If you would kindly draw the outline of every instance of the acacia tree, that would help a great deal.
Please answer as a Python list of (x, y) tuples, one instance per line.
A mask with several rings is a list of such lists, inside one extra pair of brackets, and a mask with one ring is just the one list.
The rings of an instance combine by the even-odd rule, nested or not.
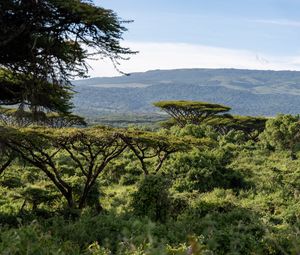
[[(33, 111), (40, 111), (42, 107), (49, 108), (49, 104), (53, 103), (51, 110), (55, 109), (59, 111), (69, 112), (72, 106), (69, 102), (71, 95), (71, 88), (70, 79), (76, 77), (84, 77), (88, 67), (86, 60), (90, 57), (97, 55), (111, 59), (114, 65), (117, 65), (119, 59), (125, 59), (128, 54), (135, 53), (119, 44), (126, 29), (124, 23), (113, 11), (95, 6), (90, 1), (78, 0), (0, 0), (0, 66), (2, 70), (0, 74), (0, 104), (18, 104), (22, 107), (27, 103)], [(62, 99), (66, 106), (62, 109), (56, 100)]]
[[(27, 127), (31, 125), (38, 125), (51, 127), (55, 128), (59, 128), (77, 126), (86, 126), (87, 124), (82, 117), (73, 114), (69, 114), (53, 113), (54, 112), (47, 113), (41, 112), (37, 112), (33, 114), (32, 112), (13, 108), (0, 108), (0, 125), (9, 126), (23, 127)], [(39, 117), (37, 119), (36, 116), (38, 113)]]
[[(97, 179), (111, 161), (119, 156), (125, 150), (126, 146), (115, 131), (105, 128), (75, 129), (54, 129), (34, 128), (20, 129), (4, 128), (0, 135), (0, 141), (20, 156), (24, 160), (42, 171), (56, 187), (67, 201), (69, 208), (76, 208), (81, 209), (85, 207), (87, 202), (88, 197), (95, 184)], [(75, 190), (70, 179), (76, 172), (82, 181), (82, 189), (76, 197)], [(75, 173), (68, 173), (64, 168), (60, 158), (62, 154), (67, 155), (70, 165), (74, 166)]]
[(85, 118), (72, 114), (66, 114), (68, 115), (63, 114), (51, 113), (46, 115), (46, 122), (45, 124), (50, 127), (59, 128), (77, 126), (86, 126), (87, 124), (84, 119)]
[(14, 126), (25, 127), (31, 124), (32, 122), (32, 114), (28, 112), (26, 112), (20, 113), (22, 112), (16, 109), (6, 108), (2, 108), (1, 106), (0, 111), (0, 125), (7, 126)]
[(183, 127), (187, 124), (199, 124), (206, 120), (211, 118), (221, 113), (225, 113), (229, 111), (230, 107), (225, 106), (217, 104), (213, 104), (204, 102), (192, 101), (186, 101), (182, 100), (180, 101), (163, 101), (155, 102), (154, 105), (169, 114), (179, 125)]
[(243, 116), (224, 114), (225, 115), (216, 116), (213, 118), (206, 121), (205, 120), (205, 124), (211, 126), (215, 129), (222, 134), (225, 134), (233, 130), (237, 131), (241, 131), (250, 139), (255, 140), (258, 138), (259, 134), (263, 132), (266, 124), (267, 118), (263, 117)]
[(179, 151), (183, 151), (189, 148), (190, 145), (187, 140), (185, 141), (177, 137), (167, 136), (158, 134), (153, 132), (141, 131), (135, 130), (137, 131), (129, 131), (121, 135), (123, 141), (134, 154), (139, 161), (143, 172), (145, 175), (154, 174), (158, 173), (162, 166), (165, 160), (172, 154)]
[(113, 130), (106, 128), (96, 128), (92, 129), (86, 129), (83, 131), (74, 130), (72, 134), (65, 136), (64, 135), (57, 139), (57, 146), (67, 152), (70, 158), (83, 175), (85, 179), (83, 191), (78, 202), (79, 209), (82, 209), (86, 204), (88, 196), (90, 192), (95, 184), (97, 179), (109, 163), (116, 158), (125, 150), (126, 146), (120, 138), (118, 133)]

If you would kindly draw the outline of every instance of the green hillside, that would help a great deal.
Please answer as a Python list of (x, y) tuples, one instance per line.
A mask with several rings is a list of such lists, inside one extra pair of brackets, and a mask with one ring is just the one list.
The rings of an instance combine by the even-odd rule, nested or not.
[(152, 106), (152, 102), (160, 100), (195, 100), (212, 102), (216, 102), (230, 106), (234, 109), (233, 113), (244, 115), (260, 115), (273, 116), (278, 113), (297, 114), (300, 112), (300, 72), (292, 71), (269, 71), (226, 69), (180, 69), (178, 70), (160, 70), (150, 71), (143, 73), (134, 73), (129, 76), (125, 76), (109, 78), (94, 78), (85, 80), (75, 81), (75, 89), (78, 93), (75, 96), (74, 101), (76, 108), (76, 112), (88, 117), (93, 117), (105, 114), (133, 113), (137, 114), (154, 113), (158, 111)]

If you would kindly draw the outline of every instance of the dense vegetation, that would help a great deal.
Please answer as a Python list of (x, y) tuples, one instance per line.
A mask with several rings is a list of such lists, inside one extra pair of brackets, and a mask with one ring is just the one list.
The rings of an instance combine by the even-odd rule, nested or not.
[[(230, 101), (230, 95), (226, 100), (224, 91), (234, 89), (239, 95), (237, 102), (242, 102), (235, 111), (261, 109), (267, 104), (266, 112), (274, 112), (283, 97), (292, 112), (297, 112), (298, 86), (298, 72), (263, 72), (239, 71), (238, 79), (235, 70), (218, 70), (218, 81), (210, 70), (201, 70), (202, 81), (197, 75), (199, 70), (156, 72), (135, 75), (127, 78), (102, 79), (107, 83), (118, 81), (126, 87), (142, 87), (146, 93), (125, 88), (105, 90), (100, 99), (94, 88), (78, 84), (77, 88), (86, 90), (98, 104), (85, 108), (91, 116), (99, 110), (114, 111), (116, 105), (123, 110), (142, 108), (148, 103), (168, 98), (173, 101), (160, 101), (153, 104), (171, 116), (133, 116), (126, 122), (132, 124), (153, 122), (154, 119), (165, 121), (149, 126), (127, 125), (113, 118), (106, 120), (119, 127), (87, 125), (82, 117), (72, 114), (72, 89), (70, 78), (84, 77), (88, 66), (86, 62), (89, 56), (109, 57), (115, 66), (125, 55), (136, 53), (119, 45), (125, 28), (121, 19), (112, 11), (93, 5), (91, 1), (77, 0), (1, 0), (0, 6), (0, 254), (34, 255), (63, 254), (107, 255), (112, 254), (154, 255), (255, 254), (300, 254), (299, 234), (300, 116), (282, 115), (272, 118), (232, 115), (229, 111), (232, 106), (187, 100), (212, 89), (210, 102), (220, 102), (216, 98), (222, 94), (222, 104)], [(287, 92), (272, 96), (273, 106), (266, 100), (270, 91), (282, 92), (282, 86)], [(83, 101), (75, 97), (75, 103), (83, 105), (92, 98), (86, 95)], [(269, 86), (270, 77), (279, 83), (266, 90), (261, 85)], [(245, 94), (252, 99), (260, 96), (260, 103), (245, 100)], [(185, 86), (181, 93), (172, 94), (179, 86)], [(142, 78), (142, 83), (132, 83), (136, 77)], [(182, 84), (180, 76), (193, 85)], [(92, 87), (97, 79), (88, 81)], [(152, 84), (159, 77), (160, 83)], [(200, 84), (192, 84), (196, 79)]]
[[(166, 128), (149, 129), (132, 127), (128, 128), (96, 127), (82, 128), (19, 127), (8, 125), (2, 125), (0, 138), (1, 150), (1, 184), (0, 219), (1, 223), (0, 254), (279, 254), (296, 254), (300, 253), (299, 232), (299, 214), (300, 116), (282, 115), (269, 119), (263, 129), (250, 117), (243, 121), (246, 117), (231, 116), (226, 113), (220, 113), (197, 125), (188, 122), (179, 126), (176, 122)], [(225, 120), (229, 128), (220, 130), (215, 124)], [(182, 107), (182, 102), (173, 102), (173, 107)], [(189, 105), (198, 102), (185, 102)], [(206, 103), (206, 107), (214, 106)]]
[(100, 115), (117, 114), (134, 114), (157, 113), (157, 109), (151, 103), (161, 100), (190, 100), (212, 102), (226, 105), (231, 107), (234, 114), (256, 116), (274, 116), (279, 113), (292, 114), (298, 114), (300, 111), (299, 99), (300, 91), (300, 73), (289, 71), (269, 71), (249, 70), (227, 69), (181, 69), (179, 70), (159, 70), (142, 73), (134, 73), (129, 76), (125, 76), (109, 78), (96, 78), (74, 82), (75, 90), (79, 92), (74, 97), (75, 112), (91, 119), (96, 118)]

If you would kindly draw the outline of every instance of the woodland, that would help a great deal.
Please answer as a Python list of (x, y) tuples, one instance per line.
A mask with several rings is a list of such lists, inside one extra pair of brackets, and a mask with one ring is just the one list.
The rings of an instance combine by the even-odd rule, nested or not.
[(128, 21), (122, 20), (111, 10), (95, 6), (92, 2), (77, 0), (1, 0), (0, 5), (0, 234), (0, 254), (34, 255), (61, 254), (108, 255), (112, 254), (145, 255), (266, 254), (300, 254), (300, 203), (300, 115), (279, 114), (273, 117), (235, 115), (229, 106), (217, 103), (187, 100), (162, 100), (153, 102), (153, 106), (167, 117), (154, 125), (129, 125), (121, 127), (91, 124), (81, 117), (73, 113), (72, 97), (74, 93), (71, 80), (77, 77), (84, 78), (89, 67), (86, 61), (91, 57), (99, 56), (109, 58), (117, 69), (119, 60), (126, 59), (137, 52), (121, 46), (120, 42)]

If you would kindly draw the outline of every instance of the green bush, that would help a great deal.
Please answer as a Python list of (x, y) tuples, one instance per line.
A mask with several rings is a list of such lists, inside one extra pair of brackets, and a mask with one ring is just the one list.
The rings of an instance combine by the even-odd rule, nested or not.
[(139, 216), (147, 216), (154, 221), (158, 221), (165, 222), (167, 219), (171, 202), (169, 191), (170, 182), (164, 177), (159, 175), (150, 175), (144, 177), (141, 181), (138, 186), (138, 190), (133, 194), (132, 201), (132, 207), (135, 214)]
[(188, 191), (190, 192), (194, 190), (202, 192), (206, 192), (212, 190), (216, 187), (233, 188), (241, 188), (245, 186), (241, 175), (227, 166), (230, 162), (231, 158), (229, 151), (221, 149), (209, 151), (201, 151), (196, 149), (188, 153), (181, 153), (176, 155), (169, 162), (168, 166), (166, 166), (166, 171), (175, 179), (173, 187), (180, 192)]
[(206, 244), (208, 249), (214, 252), (214, 254), (262, 254), (263, 243), (261, 243), (265, 234), (265, 230), (259, 216), (248, 208), (241, 207), (238, 203), (238, 198), (231, 190), (215, 189), (212, 193), (206, 194), (194, 200), (191, 206), (179, 219), (197, 236), (203, 236), (204, 240), (204, 244)]
[(294, 153), (300, 150), (300, 116), (284, 115), (279, 115), (275, 118), (272, 118), (267, 121), (265, 130), (260, 136), (261, 143), (267, 148), (279, 150), (288, 150)]
[(5, 254), (22, 255), (26, 254), (31, 255), (55, 255), (80, 254), (80, 247), (75, 243), (68, 241), (63, 241), (58, 239), (49, 232), (44, 232), (39, 224), (34, 222), (27, 226), (20, 227), (19, 229), (13, 229), (5, 231), (2, 230), (0, 234), (0, 254)]

